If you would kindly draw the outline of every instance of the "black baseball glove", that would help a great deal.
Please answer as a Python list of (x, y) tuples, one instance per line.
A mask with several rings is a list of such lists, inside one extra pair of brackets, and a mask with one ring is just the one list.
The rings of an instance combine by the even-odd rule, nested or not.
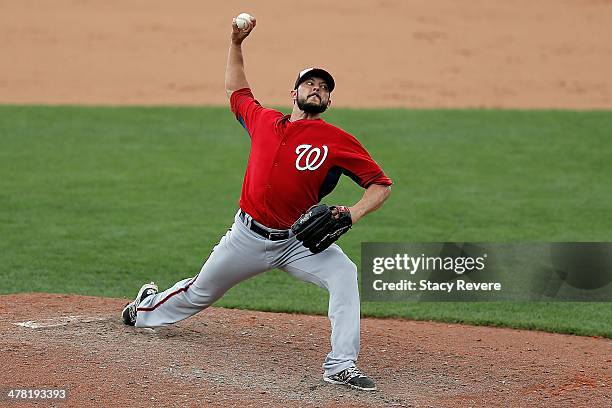
[(326, 249), (342, 235), (348, 231), (352, 225), (352, 220), (350, 212), (348, 208), (343, 206), (328, 206), (324, 204), (320, 204), (311, 207), (305, 214), (301, 215), (291, 228), (297, 239), (307, 248), (313, 253), (318, 253)]

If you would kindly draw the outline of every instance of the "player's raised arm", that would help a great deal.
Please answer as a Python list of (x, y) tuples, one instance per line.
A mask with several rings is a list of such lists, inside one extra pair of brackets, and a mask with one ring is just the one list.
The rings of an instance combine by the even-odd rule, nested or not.
[(249, 35), (256, 25), (256, 19), (244, 13), (233, 19), (232, 26), (232, 31), (225, 76), (225, 88), (228, 99), (233, 92), (239, 89), (250, 87), (245, 75), (242, 48), (242, 41)]

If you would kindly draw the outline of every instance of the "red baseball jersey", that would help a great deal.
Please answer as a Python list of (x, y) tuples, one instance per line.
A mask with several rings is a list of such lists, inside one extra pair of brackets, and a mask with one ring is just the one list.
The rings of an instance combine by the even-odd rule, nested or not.
[(230, 99), (231, 109), (251, 137), (251, 147), (240, 199), (240, 207), (257, 221), (270, 228), (288, 229), (299, 216), (333, 190), (343, 173), (365, 189), (372, 184), (391, 185), (391, 181), (360, 143), (353, 136), (321, 119), (289, 121), (290, 115), (284, 115), (278, 111), (262, 107), (254, 98), (250, 89), (246, 88), (233, 92)]

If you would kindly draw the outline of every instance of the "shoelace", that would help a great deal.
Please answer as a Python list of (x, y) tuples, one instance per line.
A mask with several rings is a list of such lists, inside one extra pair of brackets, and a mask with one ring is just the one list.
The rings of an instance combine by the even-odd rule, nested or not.
[(368, 377), (363, 373), (355, 366), (353, 366), (339, 373), (339, 378), (340, 376), (343, 381), (347, 381), (355, 377)]

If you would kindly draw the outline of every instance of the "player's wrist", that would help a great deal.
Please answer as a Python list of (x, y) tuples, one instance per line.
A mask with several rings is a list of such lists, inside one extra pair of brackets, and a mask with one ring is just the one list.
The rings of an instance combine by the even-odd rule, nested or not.
[(363, 216), (362, 212), (360, 211), (358, 207), (347, 207), (349, 211), (351, 216), (351, 220), (353, 225), (360, 220)]

